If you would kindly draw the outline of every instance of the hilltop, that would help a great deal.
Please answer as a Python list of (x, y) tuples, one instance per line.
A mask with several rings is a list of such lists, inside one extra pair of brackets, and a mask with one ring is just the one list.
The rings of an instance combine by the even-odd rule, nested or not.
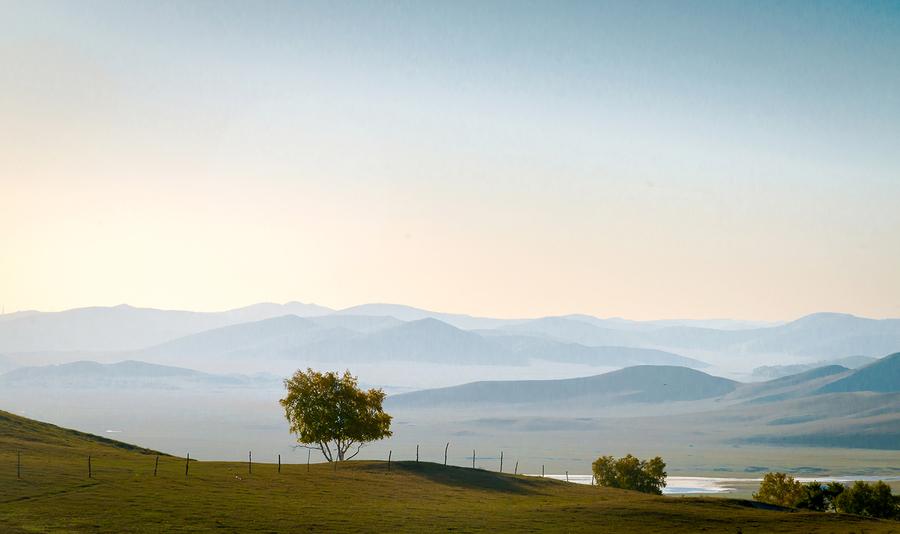
[(736, 389), (737, 382), (713, 376), (686, 367), (649, 365), (629, 367), (621, 370), (590, 377), (554, 380), (502, 381), (477, 382), (458, 386), (401, 394), (390, 398), (390, 404), (396, 406), (417, 407), (462, 404), (488, 405), (493, 403), (546, 405), (563, 401), (575, 401), (585, 405), (604, 403), (641, 403), (696, 400), (724, 395)]
[[(8, 533), (40, 531), (97, 532), (249, 531), (297, 531), (414, 532), (441, 530), (487, 531), (648, 532), (694, 532), (701, 528), (727, 532), (897, 532), (898, 523), (823, 513), (789, 513), (734, 499), (672, 498), (572, 484), (551, 480), (412, 461), (394, 462), (389, 472), (386, 462), (349, 462), (334, 470), (327, 464), (283, 465), (280, 474), (274, 464), (254, 464), (250, 474), (246, 463), (190, 462), (189, 476), (184, 476), (185, 459), (161, 456), (158, 475), (154, 477), (155, 452), (0, 412), (0, 465), (15, 466), (16, 451), (22, 452), (22, 479), (17, 481), (14, 468), (0, 470), (0, 523)], [(93, 478), (86, 478), (86, 456), (92, 456)]]

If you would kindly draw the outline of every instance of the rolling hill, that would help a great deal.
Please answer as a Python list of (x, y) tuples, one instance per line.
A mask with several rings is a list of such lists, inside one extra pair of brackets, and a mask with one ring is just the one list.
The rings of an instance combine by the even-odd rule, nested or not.
[(497, 381), (476, 382), (459, 386), (401, 394), (389, 398), (389, 405), (407, 408), (435, 407), (452, 405), (527, 404), (544, 407), (562, 401), (571, 402), (576, 401), (586, 407), (592, 404), (629, 403), (651, 403), (698, 400), (725, 395), (737, 388), (737, 382), (713, 376), (688, 368), (671, 366), (637, 366), (591, 377), (557, 380)]
[[(13, 467), (21, 458), (20, 478), (14, 469), (0, 469), (0, 523), (6, 533), (62, 531), (68, 532), (279, 531), (415, 532), (440, 530), (473, 531), (657, 532), (678, 533), (706, 529), (729, 532), (894, 532), (898, 524), (835, 514), (797, 512), (791, 513), (734, 499), (651, 496), (627, 491), (572, 484), (553, 480), (414, 461), (374, 462), (348, 462), (335, 469), (327, 465), (255, 463), (203, 462), (191, 461), (186, 471), (185, 458), (159, 456), (153, 451), (0, 412), (0, 464)], [(87, 457), (91, 455), (92, 477), (87, 477)]]
[(821, 393), (850, 392), (864, 391), (881, 392), (900, 392), (900, 352), (889, 355), (857, 370), (845, 377), (825, 385), (818, 391)]
[(756, 402), (764, 402), (809, 395), (814, 393), (821, 386), (834, 381), (843, 376), (849, 375), (852, 371), (845, 367), (837, 365), (828, 365), (763, 382), (744, 384), (734, 395), (738, 398), (751, 398)]

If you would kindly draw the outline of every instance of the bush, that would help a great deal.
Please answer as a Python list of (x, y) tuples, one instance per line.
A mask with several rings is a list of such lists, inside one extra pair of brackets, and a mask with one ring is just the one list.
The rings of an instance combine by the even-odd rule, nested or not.
[(798, 508), (821, 512), (834, 510), (834, 501), (845, 489), (843, 484), (836, 482), (832, 482), (824, 484), (817, 481), (813, 481), (803, 485), (803, 496), (793, 505)]
[(789, 475), (779, 472), (770, 472), (765, 475), (762, 481), (758, 492), (753, 494), (753, 499), (757, 501), (784, 507), (795, 507), (807, 494), (804, 485)]
[(834, 482), (823, 484), (817, 481), (803, 484), (785, 473), (773, 472), (765, 475), (758, 492), (753, 494), (754, 500), (780, 506), (805, 509), (816, 511), (834, 511), (879, 518), (900, 518), (900, 505), (897, 497), (893, 496), (890, 487), (881, 480), (871, 484), (859, 480), (848, 488), (840, 483)]
[(654, 494), (661, 494), (663, 489), (666, 485), (665, 479), (667, 475), (665, 471), (666, 463), (658, 456), (649, 460), (643, 461), (629, 454), (619, 460), (611, 456), (602, 456), (592, 463), (592, 470), (598, 485), (608, 487), (633, 490)]
[(893, 495), (889, 486), (881, 480), (871, 484), (861, 481), (857, 481), (838, 496), (834, 501), (835, 509), (840, 512), (887, 519), (900, 517), (897, 501)]

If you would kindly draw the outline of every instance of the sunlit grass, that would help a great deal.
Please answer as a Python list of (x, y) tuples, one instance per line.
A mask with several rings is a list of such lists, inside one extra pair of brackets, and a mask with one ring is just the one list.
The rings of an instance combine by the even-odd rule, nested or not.
[[(387, 462), (350, 462), (334, 468), (327, 464), (284, 464), (279, 472), (275, 464), (254, 464), (250, 474), (247, 463), (191, 461), (185, 477), (185, 459), (160, 455), (158, 474), (154, 477), (155, 452), (114, 446), (107, 440), (32, 422), (0, 412), (0, 523), (2, 532), (87, 531), (117, 532), (226, 531), (402, 531), (415, 532), (441, 530), (476, 531), (518, 531), (541, 530), (605, 532), (787, 532), (900, 532), (900, 522), (874, 521), (838, 515), (761, 510), (731, 499), (659, 497), (554, 481), (422, 462), (394, 462), (389, 472)], [(16, 479), (16, 450), (21, 452), (22, 478)], [(92, 478), (88, 478), (87, 455), (91, 456)]]

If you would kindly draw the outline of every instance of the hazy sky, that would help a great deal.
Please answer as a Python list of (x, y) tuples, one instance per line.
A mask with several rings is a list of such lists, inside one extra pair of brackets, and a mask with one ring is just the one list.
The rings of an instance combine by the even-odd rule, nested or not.
[(215, 310), (262, 301), (303, 300), (339, 307), (370, 301), (400, 302), (440, 310), (502, 316), (529, 316), (574, 312), (635, 318), (712, 317), (786, 319), (817, 310), (842, 311), (871, 316), (900, 316), (900, 2), (366, 2), (49, 2), (0, 0), (0, 302), (8, 311), (116, 304)]

